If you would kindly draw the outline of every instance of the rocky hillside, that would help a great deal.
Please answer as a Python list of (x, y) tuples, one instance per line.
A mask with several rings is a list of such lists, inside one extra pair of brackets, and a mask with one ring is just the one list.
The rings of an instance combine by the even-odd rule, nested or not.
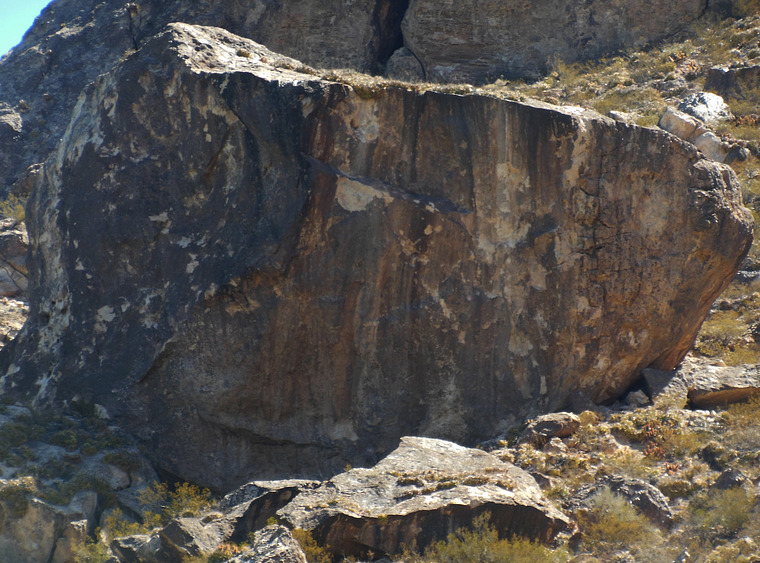
[[(0, 62), (0, 165), (12, 194), (3, 211), (20, 219), (18, 199), (28, 197), (29, 260), (6, 251), (9, 284), (29, 283), (29, 318), (21, 333), (0, 352), (6, 408), (0, 426), (2, 530), (0, 552), (7, 561), (322, 561), (347, 559), (417, 561), (538, 560), (740, 561), (756, 551), (755, 403), (727, 407), (754, 395), (758, 382), (754, 367), (725, 368), (691, 358), (674, 372), (694, 344), (702, 355), (748, 365), (757, 361), (751, 213), (741, 203), (754, 204), (757, 161), (758, 22), (752, 2), (606, 3), (512, 3), (473, 7), (466, 3), (433, 11), (424, 2), (301, 3), (52, 3), (16, 50)], [(217, 499), (186, 479), (229, 495)], [(741, 266), (745, 270), (710, 310)]]

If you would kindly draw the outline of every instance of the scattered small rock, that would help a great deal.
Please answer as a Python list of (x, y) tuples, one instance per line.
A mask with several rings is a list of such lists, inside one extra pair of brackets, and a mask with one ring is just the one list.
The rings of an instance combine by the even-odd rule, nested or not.
[(575, 433), (580, 426), (580, 420), (578, 416), (572, 413), (566, 412), (561, 412), (557, 413), (552, 413), (540, 416), (528, 425), (521, 436), (520, 441), (534, 444), (537, 447), (541, 447), (553, 437), (561, 438), (568, 437)]

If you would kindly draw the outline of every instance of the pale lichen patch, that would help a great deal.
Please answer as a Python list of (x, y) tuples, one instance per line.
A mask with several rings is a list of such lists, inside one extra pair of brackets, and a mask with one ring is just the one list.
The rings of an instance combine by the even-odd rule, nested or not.
[(343, 177), (339, 177), (337, 181), (336, 195), (335, 198), (339, 205), (349, 212), (365, 211), (375, 199), (380, 199), (386, 202), (390, 202), (392, 198), (388, 194), (356, 181)]

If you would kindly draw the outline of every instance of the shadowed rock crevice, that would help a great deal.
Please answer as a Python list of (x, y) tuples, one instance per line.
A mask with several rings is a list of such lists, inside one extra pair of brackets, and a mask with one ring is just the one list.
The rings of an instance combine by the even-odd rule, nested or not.
[(377, 58), (374, 72), (380, 72), (385, 69), (387, 63), (393, 53), (404, 46), (404, 41), (401, 24), (409, 5), (409, 0), (378, 0), (375, 5), (373, 17), (373, 24), (377, 30)]

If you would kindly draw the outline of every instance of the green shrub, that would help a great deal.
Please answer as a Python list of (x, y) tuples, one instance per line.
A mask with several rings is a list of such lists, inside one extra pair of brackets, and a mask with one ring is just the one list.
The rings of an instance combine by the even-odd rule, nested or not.
[(596, 495), (589, 510), (578, 515), (578, 525), (582, 534), (581, 549), (599, 556), (621, 550), (628, 550), (639, 558), (656, 553), (656, 549), (663, 543), (660, 531), (644, 516), (622, 497), (611, 492), (609, 488), (604, 488)]
[(570, 554), (565, 548), (551, 549), (541, 544), (522, 538), (499, 539), (498, 531), (490, 524), (490, 513), (485, 513), (474, 519), (472, 529), (461, 528), (450, 534), (445, 541), (436, 542), (426, 550), (423, 557), (407, 550), (402, 559), (407, 563), (418, 563), (434, 561), (438, 563), (563, 563), (569, 560)]
[(5, 200), (0, 202), (0, 214), (13, 220), (17, 224), (23, 222), (25, 219), (25, 211), (26, 199), (17, 196), (13, 194), (9, 194)]
[(86, 539), (88, 540), (75, 548), (75, 563), (106, 563), (110, 557), (110, 551), (106, 545), (93, 539)]
[(692, 500), (689, 507), (691, 525), (700, 538), (710, 540), (721, 537), (735, 537), (749, 521), (753, 510), (757, 503), (757, 498), (740, 486), (722, 491), (712, 491)]
[(29, 503), (29, 499), (38, 492), (34, 479), (30, 477), (23, 477), (23, 478), (11, 480), (7, 485), (0, 490), (0, 500), (13, 518), (18, 519), (22, 518), (26, 513)]
[(104, 525), (104, 530), (108, 538), (111, 539), (138, 534), (147, 534), (151, 532), (154, 527), (159, 527), (160, 523), (153, 517), (152, 513), (148, 513), (144, 514), (143, 521), (139, 522), (127, 519), (120, 508), (116, 508), (106, 517)]
[(306, 557), (308, 563), (332, 563), (332, 557), (326, 549), (318, 544), (309, 531), (297, 528), (291, 531), (293, 537), (299, 544)]
[(48, 443), (62, 447), (70, 451), (77, 450), (77, 437), (75, 432), (67, 429), (52, 434), (48, 439)]
[(155, 482), (141, 493), (139, 499), (143, 505), (158, 508), (161, 512), (162, 523), (166, 523), (173, 518), (187, 516), (196, 516), (211, 506), (212, 502), (210, 491), (189, 483), (179, 483), (174, 486), (172, 491), (167, 483)]

